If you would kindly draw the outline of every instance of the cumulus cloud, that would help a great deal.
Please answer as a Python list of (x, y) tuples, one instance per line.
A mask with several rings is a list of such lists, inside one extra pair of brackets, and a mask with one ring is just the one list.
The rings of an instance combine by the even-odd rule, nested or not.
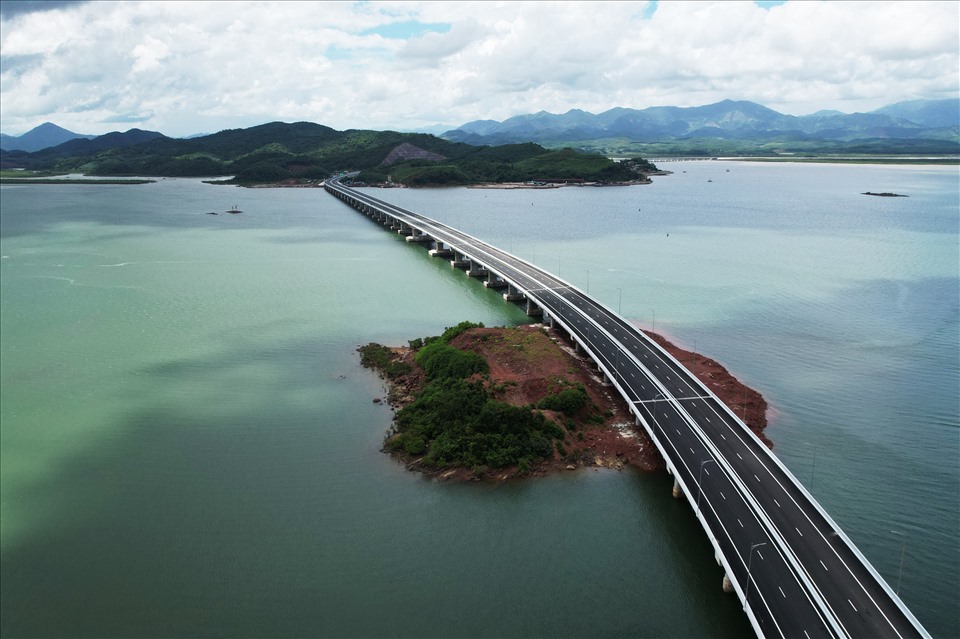
[(598, 112), (617, 106), (700, 105), (728, 98), (753, 100), (786, 113), (801, 114), (823, 109), (868, 110), (903, 99), (958, 97), (960, 4), (949, 2), (790, 2), (767, 9), (752, 2), (684, 2), (663, 0), (654, 6), (641, 2), (329, 2), (173, 2), (49, 3), (39, 12), (26, 3), (0, 14), (0, 129), (15, 135), (48, 120), (82, 133), (103, 133), (125, 121), (176, 136), (276, 121), (310, 120), (338, 128), (416, 128), (541, 111), (562, 112), (575, 108)]

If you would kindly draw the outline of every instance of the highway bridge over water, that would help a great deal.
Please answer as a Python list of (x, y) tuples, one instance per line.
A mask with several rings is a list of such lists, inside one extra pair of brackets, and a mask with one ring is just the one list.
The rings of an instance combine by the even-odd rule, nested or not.
[(714, 548), (717, 561), (725, 568), (724, 588), (735, 591), (752, 626), (759, 637), (845, 637), (884, 638), (930, 636), (884, 580), (811, 495), (736, 415), (693, 375), (640, 330), (574, 286), (532, 264), (447, 225), (344, 186), (335, 178), (324, 183), (328, 192), (368, 217), (429, 248), (431, 255), (446, 258), (489, 287), (504, 289), (504, 299), (525, 303), (528, 315), (543, 315), (546, 322), (563, 329), (594, 360), (607, 381), (617, 389), (661, 453), (675, 481), (674, 491), (684, 494)]

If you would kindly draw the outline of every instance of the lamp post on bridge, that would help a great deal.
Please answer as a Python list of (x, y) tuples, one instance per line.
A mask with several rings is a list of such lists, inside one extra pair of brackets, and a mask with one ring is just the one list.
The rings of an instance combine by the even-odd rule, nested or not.
[(759, 542), (751, 545), (748, 557), (748, 563), (747, 584), (744, 599), (744, 606), (745, 608), (749, 606), (749, 602), (748, 600), (751, 582), (752, 555), (754, 550), (759, 547), (767, 544), (767, 542)]
[(716, 460), (712, 458), (705, 460), (701, 461), (698, 479), (698, 495), (697, 499), (696, 512), (697, 516), (699, 516), (700, 510), (700, 501), (702, 493), (702, 476), (705, 464), (712, 462), (716, 463)]
[(661, 392), (656, 395), (652, 401), (653, 405), (653, 418), (655, 425), (655, 430), (662, 430), (659, 426), (657, 415), (657, 403), (660, 398), (666, 400), (665, 394)]
[(590, 273), (589, 269), (584, 269), (586, 273), (586, 293), (590, 294), (589, 293), (590, 283)]
[(906, 539), (906, 533), (894, 530), (891, 530), (892, 533), (896, 534), (901, 535), (903, 539), (901, 549), (900, 559), (900, 563), (897, 583), (896, 594), (899, 595), (899, 590), (901, 581), (905, 549)]
[(813, 460), (812, 465), (810, 487), (810, 489), (812, 492), (814, 484), (815, 476), (816, 463), (818, 448), (815, 444), (812, 444), (808, 442), (804, 442), (806, 445), (814, 447)]

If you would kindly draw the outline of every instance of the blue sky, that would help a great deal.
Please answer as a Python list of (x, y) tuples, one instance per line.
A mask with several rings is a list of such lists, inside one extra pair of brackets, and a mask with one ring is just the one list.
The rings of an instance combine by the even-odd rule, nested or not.
[(276, 121), (315, 121), (338, 129), (363, 128), (410, 130), (452, 127), (477, 119), (503, 119), (523, 113), (577, 109), (598, 113), (614, 107), (697, 106), (726, 99), (751, 100), (788, 114), (802, 115), (824, 109), (865, 112), (896, 101), (925, 98), (957, 98), (960, 91), (960, 2), (733, 1), (585, 2), (25, 2), (4, 0), (0, 7), (0, 130), (16, 136), (48, 120), (80, 133), (102, 133), (134, 126), (180, 136)]

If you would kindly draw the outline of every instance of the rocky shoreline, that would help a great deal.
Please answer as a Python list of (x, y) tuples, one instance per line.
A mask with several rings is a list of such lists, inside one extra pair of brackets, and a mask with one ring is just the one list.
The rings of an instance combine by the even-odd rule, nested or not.
[[(522, 471), (517, 467), (495, 468), (428, 468), (420, 464), (424, 457), (411, 455), (384, 446), (384, 450), (407, 468), (441, 480), (468, 481), (490, 480), (501, 481), (519, 476), (537, 476), (556, 471), (569, 471), (581, 468), (608, 468), (620, 470), (627, 466), (643, 471), (656, 471), (665, 465), (654, 444), (641, 426), (637, 426), (626, 404), (612, 386), (605, 385), (592, 361), (575, 351), (562, 333), (541, 325), (524, 325), (512, 328), (472, 328), (452, 342), (458, 348), (479, 353), (490, 363), (490, 372), (486, 384), (497, 392), (497, 399), (515, 406), (536, 405), (557, 381), (582, 384), (597, 410), (590, 420), (583, 420), (572, 430), (552, 456)], [(745, 423), (768, 446), (773, 446), (763, 433), (767, 423), (767, 403), (761, 395), (738, 380), (718, 362), (678, 347), (660, 335), (644, 331), (692, 372), (739, 416), (745, 416)], [(373, 402), (389, 404), (392, 410), (399, 410), (413, 402), (425, 383), (423, 371), (415, 363), (413, 350), (406, 347), (391, 348), (394, 361), (408, 365), (410, 373), (389, 380), (382, 370), (378, 370), (385, 383), (386, 397), (375, 397)], [(543, 410), (549, 418), (563, 424), (564, 416)], [(396, 434), (392, 425), (385, 437), (385, 443)]]

